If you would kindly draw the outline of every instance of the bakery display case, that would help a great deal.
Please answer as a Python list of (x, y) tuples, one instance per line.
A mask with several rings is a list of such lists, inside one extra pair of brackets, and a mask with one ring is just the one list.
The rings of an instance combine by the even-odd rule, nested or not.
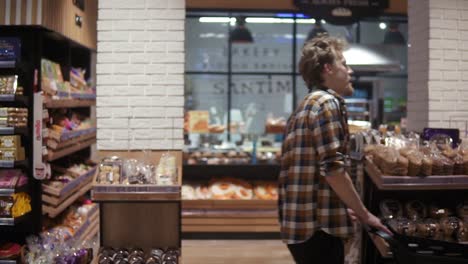
[(118, 263), (123, 260), (138, 259), (147, 263), (180, 263), (181, 254), (180, 250), (181, 246), (180, 224), (181, 220), (181, 165), (181, 152), (124, 152), (100, 151), (101, 159), (93, 179), (91, 194), (92, 200), (100, 205), (100, 242), (101, 248), (97, 257), (98, 261), (105, 263)]
[(222, 235), (226, 237), (247, 236), (278, 236), (279, 228), (277, 217), (277, 197), (278, 197), (276, 180), (279, 174), (280, 167), (278, 162), (279, 154), (277, 148), (269, 147), (259, 147), (256, 154), (252, 154), (252, 148), (220, 149), (198, 150), (184, 153), (182, 192), (182, 231), (184, 237), (197, 237)]
[[(366, 175), (364, 183), (364, 201), (369, 210), (382, 218), (397, 232), (406, 236), (449, 242), (455, 244), (466, 244), (466, 202), (466, 192), (468, 188), (468, 158), (466, 148), (467, 144), (466, 140), (451, 140), (440, 134), (433, 136), (429, 142), (421, 140), (418, 135), (411, 134), (407, 137), (399, 136), (379, 138), (382, 134), (375, 133), (367, 136), (385, 142), (385, 145), (368, 145), (363, 149), (366, 153), (364, 160)], [(389, 246), (382, 238), (371, 234), (365, 234), (362, 247), (363, 263), (392, 263), (393, 259)]]

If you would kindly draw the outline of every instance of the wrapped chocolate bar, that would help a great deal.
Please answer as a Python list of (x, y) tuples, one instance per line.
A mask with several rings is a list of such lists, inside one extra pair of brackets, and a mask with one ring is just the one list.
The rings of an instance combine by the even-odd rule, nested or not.
[(25, 152), (23, 147), (19, 147), (15, 148), (0, 148), (0, 160), (17, 161), (24, 160), (25, 158)]
[(12, 135), (10, 136), (0, 136), (0, 148), (16, 148), (21, 146), (21, 136), (17, 135)]
[(18, 75), (12, 75), (10, 76), (0, 76), (0, 94), (10, 94), (14, 95), (16, 92)]

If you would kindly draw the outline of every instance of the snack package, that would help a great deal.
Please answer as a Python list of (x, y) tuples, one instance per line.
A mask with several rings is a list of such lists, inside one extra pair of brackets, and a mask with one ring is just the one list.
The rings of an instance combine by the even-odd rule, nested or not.
[(164, 153), (161, 157), (158, 165), (156, 169), (156, 183), (159, 185), (175, 185), (178, 183), (177, 176), (177, 172), (176, 157), (173, 155), (169, 153)]

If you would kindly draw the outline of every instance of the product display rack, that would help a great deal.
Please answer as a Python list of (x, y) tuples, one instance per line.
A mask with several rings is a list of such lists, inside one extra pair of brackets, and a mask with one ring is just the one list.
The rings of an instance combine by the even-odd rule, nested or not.
[[(454, 208), (458, 204), (464, 201), (468, 187), (468, 175), (448, 175), (419, 177), (399, 176), (391, 176), (383, 175), (374, 163), (370, 159), (366, 158), (365, 163), (365, 168), (367, 176), (364, 181), (365, 185), (364, 190), (365, 191), (364, 202), (367, 208), (376, 215), (380, 215), (379, 203), (384, 199), (394, 199), (402, 201), (419, 200), (428, 203), (435, 202), (445, 206)], [(368, 264), (375, 263), (394, 263), (388, 244), (381, 238), (366, 232), (363, 235), (363, 242), (362, 251), (363, 259), (362, 263)]]
[[(277, 200), (261, 200), (257, 199), (245, 200), (219, 200), (212, 199), (208, 200), (182, 200), (182, 230), (184, 238), (201, 238), (220, 237), (233, 238), (252, 237), (279, 238), (279, 227), (277, 215)], [(183, 165), (183, 178), (184, 182), (208, 183), (210, 179), (219, 177), (220, 178), (224, 177), (237, 178), (248, 181), (270, 181), (276, 183), (280, 168), (278, 164), (235, 164), (231, 165)]]
[[(0, 195), (9, 194), (13, 192), (25, 191), (30, 195), (32, 211), (17, 219), (11, 220), (0, 219), (0, 236), (2, 240), (24, 244), (26, 236), (39, 234), (43, 228), (42, 218), (44, 213), (54, 217), (61, 213), (80, 196), (90, 189), (90, 178), (88, 178), (88, 185), (79, 184), (68, 191), (61, 192), (62, 197), (55, 200), (43, 193), (42, 181), (35, 178), (38, 172), (35, 168), (35, 161), (39, 155), (44, 163), (55, 160), (61, 163), (60, 159), (74, 159), (69, 156), (81, 150), (83, 156), (90, 157), (91, 151), (89, 147), (95, 142), (95, 132), (87, 138), (88, 142), (80, 145), (80, 148), (74, 148), (76, 142), (70, 142), (70, 148), (59, 152), (43, 156), (43, 149), (34, 145), (34, 140), (41, 137), (46, 138), (48, 133), (46, 126), (39, 126), (37, 118), (39, 109), (81, 107), (90, 115), (94, 112), (91, 107), (95, 105), (95, 99), (88, 98), (82, 102), (73, 102), (69, 99), (49, 101), (39, 105), (35, 99), (39, 96), (37, 92), (41, 91), (41, 59), (45, 58), (60, 64), (65, 80), (69, 80), (69, 71), (71, 66), (87, 68), (86, 78), (90, 77), (92, 58), (94, 51), (57, 33), (38, 26), (0, 26), (0, 37), (18, 38), (21, 44), (21, 59), (12, 63), (0, 65), (0, 75), (18, 75), (18, 84), (23, 87), (24, 95), (18, 96), (5, 95), (0, 96), (0, 107), (28, 107), (28, 119), (27, 128), (0, 128), (0, 135), (21, 135), (22, 144), (25, 149), (26, 159), (22, 161), (8, 162), (0, 161), (0, 168), (22, 168), (28, 179), (28, 186), (22, 186), (20, 190), (0, 191)], [(82, 231), (87, 237), (91, 237), (98, 233), (95, 223)], [(61, 205), (57, 208), (49, 209), (46, 202), (54, 202)], [(16, 263), (16, 260), (0, 260), (0, 263)], [(49, 117), (45, 116), (42, 120), (47, 121)], [(42, 145), (46, 146), (45, 140)]]
[[(180, 165), (178, 165), (177, 185), (157, 185), (143, 184), (139, 185), (109, 184), (100, 184), (94, 178), (91, 193), (92, 200), (100, 205), (100, 247), (125, 248), (140, 247), (146, 252), (156, 248), (174, 248), (181, 249), (181, 172)], [(168, 152), (152, 152), (149, 157), (138, 151), (100, 151), (100, 157), (117, 156), (122, 159), (133, 159), (142, 160), (146, 158), (155, 161), (159, 160), (162, 154)], [(173, 152), (179, 162), (182, 156), (180, 152)], [(178, 263), (182, 263), (180, 257)]]
[[(0, 26), (0, 38), (7, 37), (11, 37), (18, 38), (21, 43), (21, 57), (10, 63), (0, 65), (0, 75), (4, 76), (9, 75), (18, 75), (18, 86), (23, 87), (23, 95), (0, 95), (0, 107), (28, 107), (28, 115), (27, 126), (23, 128), (11, 128), (9, 127), (0, 129), (0, 135), (21, 135), (21, 141), (25, 151), (25, 160), (17, 161), (0, 161), (0, 169), (11, 168), (21, 169), (28, 179), (28, 183), (19, 189), (13, 190), (3, 190), (0, 195), (11, 195), (12, 193), (24, 191), (31, 197), (31, 212), (17, 218), (1, 218), (0, 223), (0, 236), (3, 241), (9, 241), (23, 244), (28, 235), (39, 233), (42, 227), (41, 214), (41, 182), (33, 178), (33, 138), (34, 132), (33, 127), (33, 92), (35, 88), (35, 71), (40, 63), (40, 55), (39, 51), (42, 46), (37, 42), (40, 38), (40, 31), (32, 28), (14, 27), (8, 27)], [(16, 260), (9, 260), (4, 263), (16, 263)]]

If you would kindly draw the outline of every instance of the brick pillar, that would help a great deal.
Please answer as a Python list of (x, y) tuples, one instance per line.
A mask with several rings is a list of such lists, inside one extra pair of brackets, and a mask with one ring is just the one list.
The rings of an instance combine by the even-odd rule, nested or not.
[(152, 149), (181, 149), (183, 145), (184, 70), (185, 64), (184, 52), (185, 0), (99, 0), (98, 21), (97, 89), (97, 124), (98, 128), (97, 145), (99, 150)]
[(458, 128), (465, 131), (465, 121), (468, 121), (468, 0), (413, 0), (408, 2), (409, 36), (408, 69), (408, 129), (420, 131), (425, 127)]

